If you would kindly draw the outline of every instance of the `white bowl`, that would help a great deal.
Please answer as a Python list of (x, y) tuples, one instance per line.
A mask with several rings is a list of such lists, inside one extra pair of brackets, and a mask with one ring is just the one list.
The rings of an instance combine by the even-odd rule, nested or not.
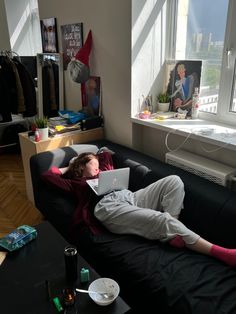
[(120, 290), (120, 288), (117, 282), (112, 279), (108, 278), (100, 278), (95, 280), (89, 285), (88, 290), (90, 291), (99, 292), (103, 292), (114, 295), (112, 296), (114, 297), (110, 297), (107, 299), (103, 297), (102, 297), (98, 294), (93, 293), (89, 293), (90, 298), (97, 304), (100, 305), (105, 306), (110, 304), (116, 299), (119, 294)]

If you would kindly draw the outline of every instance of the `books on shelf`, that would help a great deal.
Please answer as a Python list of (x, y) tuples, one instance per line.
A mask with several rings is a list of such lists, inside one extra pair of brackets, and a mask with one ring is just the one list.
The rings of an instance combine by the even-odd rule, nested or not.
[(52, 136), (58, 136), (69, 132), (76, 131), (80, 131), (81, 129), (81, 122), (79, 122), (72, 124), (68, 124), (67, 119), (63, 118), (59, 116), (60, 117), (57, 117), (49, 118), (49, 135)]
[(65, 134), (69, 132), (71, 133), (73, 131), (81, 131), (81, 129), (80, 125), (76, 124), (78, 125), (76, 125), (68, 127), (57, 126), (56, 128), (52, 127), (49, 127), (49, 134), (52, 136), (60, 135)]
[(53, 126), (60, 125), (68, 125), (67, 119), (60, 116), (56, 116), (58, 117), (53, 117), (49, 118), (49, 125)]

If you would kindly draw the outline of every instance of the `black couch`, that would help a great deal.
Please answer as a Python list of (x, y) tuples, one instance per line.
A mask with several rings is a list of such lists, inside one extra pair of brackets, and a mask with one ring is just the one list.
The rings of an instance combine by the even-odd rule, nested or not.
[[(180, 249), (155, 241), (151, 241), (134, 235), (118, 235), (107, 232), (95, 237), (86, 229), (76, 240), (79, 251), (100, 274), (117, 280), (121, 288), (121, 295), (132, 308), (134, 313), (182, 313), (206, 314), (215, 313), (236, 313), (236, 270), (211, 257), (200, 254), (187, 249)], [(91, 143), (100, 147), (105, 146), (114, 152), (113, 159), (115, 167), (130, 167), (130, 190), (134, 191), (147, 185), (160, 178), (173, 174), (179, 175), (184, 182), (186, 195), (183, 208), (179, 219), (188, 227), (208, 240), (227, 247), (236, 247), (236, 193), (228, 189), (138, 152), (120, 145), (104, 140)], [(68, 230), (72, 215), (76, 204), (74, 200), (64, 196), (56, 188), (46, 187), (40, 177), (41, 173), (54, 165), (62, 167), (68, 164), (69, 160), (81, 151), (81, 145), (74, 145), (49, 152), (45, 152), (31, 157), (30, 163), (35, 202), (36, 206), (43, 214), (67, 240), (71, 241)]]

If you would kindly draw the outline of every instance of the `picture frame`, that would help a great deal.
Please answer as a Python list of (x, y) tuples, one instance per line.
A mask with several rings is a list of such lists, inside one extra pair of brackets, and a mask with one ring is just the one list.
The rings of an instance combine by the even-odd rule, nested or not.
[(63, 64), (64, 70), (66, 70), (69, 62), (75, 57), (77, 53), (83, 45), (83, 23), (75, 23), (73, 24), (61, 25), (61, 36), (62, 40), (63, 58)]
[(85, 83), (81, 84), (81, 94), (83, 110), (90, 116), (100, 116), (101, 114), (101, 78), (98, 76), (90, 76), (90, 77)]
[(57, 27), (56, 18), (54, 17), (50, 18), (42, 19), (40, 21), (41, 32), (42, 42), (42, 47), (43, 53), (57, 53), (58, 51), (58, 46)]
[(167, 60), (166, 63), (166, 75), (165, 90), (170, 98), (170, 110), (176, 112), (180, 108), (187, 111), (187, 116), (191, 117), (192, 111), (192, 99), (195, 88), (198, 88), (198, 92), (200, 90), (200, 86), (202, 65), (202, 60)]

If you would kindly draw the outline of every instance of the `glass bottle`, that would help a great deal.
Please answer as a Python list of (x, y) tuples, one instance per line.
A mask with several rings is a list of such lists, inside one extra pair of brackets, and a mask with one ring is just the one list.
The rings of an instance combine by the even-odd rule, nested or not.
[(38, 130), (36, 130), (34, 135), (35, 137), (35, 142), (39, 142), (40, 139)]
[(191, 113), (192, 119), (196, 119), (198, 118), (199, 110), (199, 91), (198, 87), (195, 87), (195, 88), (192, 98), (192, 111)]
[(76, 247), (72, 245), (69, 245), (65, 247), (64, 251), (65, 267), (66, 273), (66, 277), (68, 282), (72, 282), (76, 281), (78, 275), (77, 270), (77, 249)]

